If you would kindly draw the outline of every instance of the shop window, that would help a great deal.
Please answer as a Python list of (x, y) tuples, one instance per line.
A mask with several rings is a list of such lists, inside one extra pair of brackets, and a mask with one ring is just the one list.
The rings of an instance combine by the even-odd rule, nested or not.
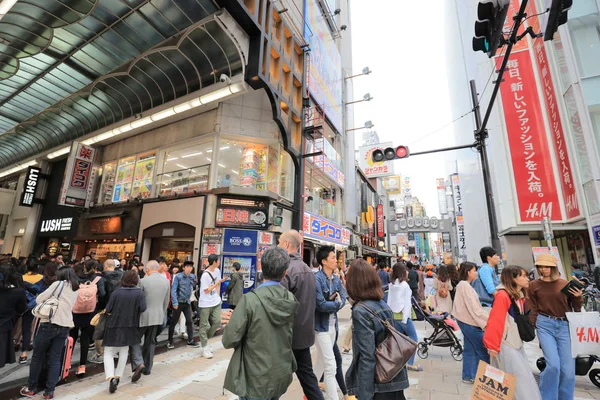
[(569, 18), (568, 25), (581, 77), (584, 78), (600, 75), (600, 16), (595, 1), (575, 1), (569, 13)]
[[(116, 168), (116, 174), (106, 174), (106, 185), (102, 184), (102, 189), (101, 196), (107, 197), (110, 186), (111, 175), (116, 175), (114, 178), (114, 190), (112, 194), (112, 201), (114, 203), (127, 201), (136, 198), (149, 198), (152, 193), (152, 188), (156, 158), (155, 152), (148, 152), (137, 155), (120, 159)], [(103, 183), (105, 178), (103, 175)]]
[(218, 172), (217, 187), (227, 187), (231, 186), (246, 187), (262, 190), (267, 190), (267, 163), (268, 149), (270, 146), (259, 144), (239, 142), (230, 140), (225, 141), (221, 140), (218, 162)]
[(98, 204), (107, 204), (111, 203), (115, 185), (116, 172), (117, 166), (117, 162), (110, 162), (101, 167), (100, 173), (101, 177), (101, 183), (99, 193)]
[(116, 173), (115, 184), (112, 200), (114, 202), (121, 202), (129, 200), (131, 197), (131, 191), (132, 183), (135, 167), (135, 162), (136, 156), (124, 158), (119, 160)]
[(170, 196), (193, 192), (199, 193), (208, 191), (208, 184), (210, 173), (210, 165), (213, 159), (213, 140), (193, 146), (189, 146), (182, 149), (169, 150), (165, 153), (162, 173), (156, 178), (159, 185), (158, 194), (162, 196)]
[(136, 164), (132, 192), (132, 198), (136, 198), (138, 197), (143, 199), (151, 197), (153, 179), (156, 162), (156, 156), (155, 152), (139, 155)]
[(282, 150), (280, 157), (280, 170), (281, 172), (279, 177), (280, 179), (279, 195), (288, 200), (293, 201), (294, 199), (294, 187), (295, 167), (290, 155), (286, 152)]
[(340, 206), (339, 197), (341, 190), (331, 183), (329, 181), (324, 174), (323, 170), (310, 163), (306, 163), (305, 190), (305, 211), (315, 214), (339, 223), (339, 214), (338, 210)]

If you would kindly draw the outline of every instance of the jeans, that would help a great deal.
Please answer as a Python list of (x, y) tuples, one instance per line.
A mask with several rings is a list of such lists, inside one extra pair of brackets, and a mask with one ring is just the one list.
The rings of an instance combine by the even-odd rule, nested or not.
[(32, 356), (29, 374), (28, 385), (29, 390), (37, 391), (38, 380), (44, 366), (47, 361), (48, 369), (48, 373), (45, 388), (45, 393), (54, 394), (55, 387), (59, 380), (61, 365), (61, 357), (69, 331), (69, 328), (47, 323), (42, 323), (34, 340), (34, 351)]
[(168, 341), (172, 342), (175, 328), (179, 321), (181, 314), (183, 313), (185, 317), (188, 336), (188, 341), (193, 341), (193, 321), (191, 307), (190, 303), (179, 303), (178, 308), (173, 310), (173, 315), (169, 326), (168, 337)]
[[(144, 365), (144, 370), (146, 374), (150, 374), (152, 369), (154, 356), (157, 343), (157, 333), (161, 328), (160, 324), (154, 326), (138, 327), (138, 340), (140, 343), (130, 347), (131, 357), (131, 366), (133, 372), (140, 365)], [(143, 340), (143, 344), (140, 344)]]
[(318, 381), (315, 374), (314, 374), (312, 362), (310, 348), (304, 349), (294, 349), (293, 352), (297, 365), (296, 375), (301, 385), (304, 394), (308, 400), (324, 400), (323, 394), (318, 385)]
[[(111, 378), (121, 378), (124, 373), (127, 361), (129, 346), (118, 347), (106, 346), (104, 348), (104, 365), (105, 375), (107, 380)], [(116, 371), (115, 370), (114, 357), (117, 353), (119, 355), (118, 360)]]
[(336, 374), (337, 366), (333, 349), (337, 333), (334, 327), (330, 326), (328, 332), (316, 332), (316, 340), (317, 358), (313, 369), (317, 377), (324, 373), (324, 379), (326, 391), (326, 396), (328, 400), (339, 400), (337, 390)]
[(406, 400), (403, 389), (402, 391), (392, 392), (374, 393), (373, 400)]
[[(205, 308), (200, 308), (200, 324), (199, 331), (200, 343), (203, 348), (207, 346), (208, 339), (214, 336), (215, 332), (221, 325), (221, 303), (213, 307)], [(190, 316), (190, 321), (192, 320)]]
[(80, 328), (76, 327), (71, 329), (69, 334), (73, 339), (75, 344), (79, 335), (79, 331), (81, 328), (80, 349), (80, 365), (85, 366), (88, 359), (88, 355), (90, 343), (91, 343), (95, 327), (90, 325), (90, 326)]
[(476, 376), (479, 362), (481, 360), (489, 364), (490, 362), (490, 356), (483, 344), (483, 340), (484, 332), (481, 328), (467, 324), (457, 320), (460, 329), (463, 334), (464, 340), (464, 351), (463, 356), (462, 379), (465, 380), (474, 380)]
[[(412, 320), (409, 317), (405, 325), (400, 319), (395, 321), (396, 325), (396, 329), (418, 343), (418, 336)], [(414, 365), (415, 355), (414, 353), (409, 360), (407, 365)]]
[(546, 369), (541, 373), (539, 386), (542, 399), (547, 400), (571, 400), (574, 398), (575, 384), (575, 361), (571, 353), (569, 326), (568, 321), (560, 321), (539, 315), (536, 323), (538, 338), (546, 363)]

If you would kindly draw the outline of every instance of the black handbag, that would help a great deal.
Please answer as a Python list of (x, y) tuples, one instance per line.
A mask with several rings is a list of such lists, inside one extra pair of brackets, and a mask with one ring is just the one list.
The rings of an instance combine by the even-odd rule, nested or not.
[(515, 316), (514, 318), (518, 329), (519, 335), (522, 341), (526, 342), (530, 342), (534, 340), (536, 336), (535, 329), (530, 320), (529, 315), (531, 313), (531, 309), (522, 313), (519, 308), (511, 297), (511, 302)]

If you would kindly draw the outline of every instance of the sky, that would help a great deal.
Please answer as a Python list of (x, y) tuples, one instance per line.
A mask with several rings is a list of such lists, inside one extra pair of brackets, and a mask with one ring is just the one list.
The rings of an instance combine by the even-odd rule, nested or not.
[[(445, 136), (453, 134), (452, 125), (432, 133), (452, 121), (443, 47), (444, 23), (444, 0), (436, 0), (432, 2), (388, 0), (376, 0), (377, 7), (373, 7), (374, 1), (354, 0), (351, 4), (351, 26), (354, 73), (359, 73), (366, 65), (373, 71), (370, 75), (353, 78), (355, 100), (361, 99), (365, 93), (370, 93), (374, 100), (354, 104), (356, 127), (363, 126), (365, 121), (371, 120), (381, 142), (391, 141), (395, 145), (408, 145), (411, 153), (445, 147)], [(413, 194), (425, 204), (428, 215), (439, 215), (435, 178), (447, 178), (444, 167), (444, 154), (413, 156), (408, 159), (394, 161), (395, 174), (410, 175)], [(362, 131), (355, 131), (357, 147), (362, 141)], [(427, 21), (423, 19), (425, 6), (427, 10)]]

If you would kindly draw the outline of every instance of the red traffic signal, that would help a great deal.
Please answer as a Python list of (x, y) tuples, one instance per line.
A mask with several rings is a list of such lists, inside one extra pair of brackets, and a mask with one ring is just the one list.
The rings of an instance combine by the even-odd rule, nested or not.
[(373, 151), (372, 156), (372, 162), (379, 162), (390, 161), (396, 159), (401, 159), (408, 158), (410, 154), (409, 149), (407, 146), (402, 145), (395, 148), (390, 147), (383, 149), (377, 149)]

